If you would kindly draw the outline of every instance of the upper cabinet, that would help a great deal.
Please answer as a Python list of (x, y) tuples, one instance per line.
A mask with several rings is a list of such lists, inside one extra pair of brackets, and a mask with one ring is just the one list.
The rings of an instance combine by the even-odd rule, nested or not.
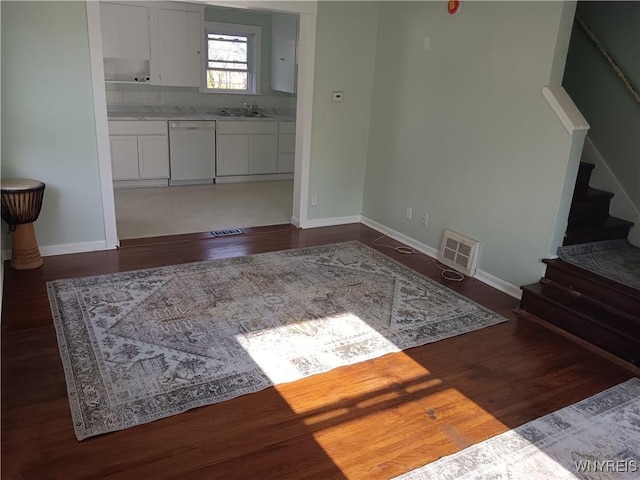
[(100, 13), (103, 47), (103, 57), (109, 58), (149, 60), (150, 56), (149, 29), (149, 12), (148, 7), (132, 5), (109, 3), (100, 3)]
[(180, 86), (199, 87), (201, 83), (201, 54), (204, 31), (202, 11), (183, 11), (171, 9), (161, 8), (158, 11), (159, 37), (159, 46), (157, 58), (159, 63), (159, 75), (160, 85), (171, 86)]
[(297, 56), (298, 22), (297, 17), (285, 15), (274, 15), (272, 22), (272, 77), (271, 81), (273, 90), (291, 93), (296, 93), (297, 71)]
[(204, 6), (183, 3), (159, 2), (139, 3), (101, 2), (100, 7), (105, 77), (105, 81), (150, 83), (156, 85), (196, 87), (201, 86), (202, 58), (201, 52), (204, 39)]
[(149, 9), (145, 6), (114, 3), (100, 3), (100, 13), (103, 49), (105, 80), (124, 82), (142, 81), (150, 75), (150, 28)]

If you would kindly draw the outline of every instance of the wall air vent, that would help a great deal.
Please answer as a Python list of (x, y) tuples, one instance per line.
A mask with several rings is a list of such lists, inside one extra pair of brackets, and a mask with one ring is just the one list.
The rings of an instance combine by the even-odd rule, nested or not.
[(446, 229), (443, 234), (443, 238), (441, 248), (438, 254), (438, 260), (445, 265), (467, 276), (473, 276), (476, 270), (478, 253), (480, 244), (478, 241), (469, 238), (453, 231)]

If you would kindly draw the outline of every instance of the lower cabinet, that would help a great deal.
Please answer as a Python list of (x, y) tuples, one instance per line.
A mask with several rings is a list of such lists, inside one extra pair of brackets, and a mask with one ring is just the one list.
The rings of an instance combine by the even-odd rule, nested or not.
[(168, 145), (167, 122), (153, 121), (109, 121), (109, 127), (113, 181), (128, 180), (169, 179), (169, 154)]
[(216, 177), (270, 174), (277, 173), (278, 145), (278, 123), (268, 121), (264, 122), (256, 121), (217, 121), (217, 142)]
[(218, 151), (216, 161), (216, 176), (248, 175), (249, 169), (249, 135), (245, 135), (235, 134), (231, 135), (225, 134), (219, 134), (217, 144)]
[(295, 134), (296, 122), (279, 122), (279, 131), (277, 173), (294, 173), (295, 155)]

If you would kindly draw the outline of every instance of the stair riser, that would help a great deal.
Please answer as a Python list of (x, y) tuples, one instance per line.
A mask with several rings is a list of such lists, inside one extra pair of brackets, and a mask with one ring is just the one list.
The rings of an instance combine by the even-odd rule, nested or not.
[(562, 308), (553, 303), (549, 302), (544, 298), (524, 291), (521, 303), (521, 308), (546, 321), (615, 355), (636, 365), (640, 365), (640, 342), (623, 336), (611, 331), (580, 316), (575, 315), (570, 311)]
[(625, 239), (628, 237), (630, 226), (623, 226), (603, 229), (598, 231), (585, 233), (586, 232), (567, 232), (563, 245), (570, 245), (593, 242), (602, 240)]
[(594, 168), (594, 164), (585, 164), (581, 162), (576, 179), (576, 188), (581, 185), (581, 187), (585, 185), (588, 187), (590, 180), (591, 175)]
[(564, 286), (570, 288), (598, 301), (613, 306), (618, 309), (640, 318), (640, 299), (635, 299), (597, 283), (556, 268), (551, 264), (547, 264), (545, 278)]
[(609, 212), (611, 197), (593, 197), (595, 198), (584, 199), (574, 198), (571, 205), (569, 216), (569, 218), (586, 217), (592, 216), (605, 217), (609, 214)]
[(569, 217), (568, 222), (567, 231), (570, 232), (575, 231), (581, 229), (594, 229), (601, 228), (609, 216), (607, 212), (601, 212), (597, 215), (591, 214), (581, 216), (577, 216)]

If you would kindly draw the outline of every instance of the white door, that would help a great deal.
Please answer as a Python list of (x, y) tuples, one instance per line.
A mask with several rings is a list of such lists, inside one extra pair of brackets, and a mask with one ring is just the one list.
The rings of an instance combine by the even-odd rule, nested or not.
[(169, 162), (167, 136), (156, 135), (154, 136), (138, 136), (138, 143), (139, 169), (140, 178), (150, 179), (153, 178), (169, 178)]
[(246, 175), (249, 173), (249, 135), (218, 135), (218, 154), (216, 160), (217, 170), (216, 168), (217, 176)]
[(110, 136), (110, 142), (112, 169), (113, 180), (130, 180), (139, 178), (138, 155), (138, 144), (136, 136)]
[(200, 12), (192, 12), (164, 9), (159, 9), (160, 63), (160, 84), (170, 86), (187, 86), (196, 87), (200, 86), (200, 48), (204, 32), (202, 26), (202, 17)]
[(249, 141), (249, 174), (269, 174), (276, 173), (277, 169), (277, 135), (251, 135)]

